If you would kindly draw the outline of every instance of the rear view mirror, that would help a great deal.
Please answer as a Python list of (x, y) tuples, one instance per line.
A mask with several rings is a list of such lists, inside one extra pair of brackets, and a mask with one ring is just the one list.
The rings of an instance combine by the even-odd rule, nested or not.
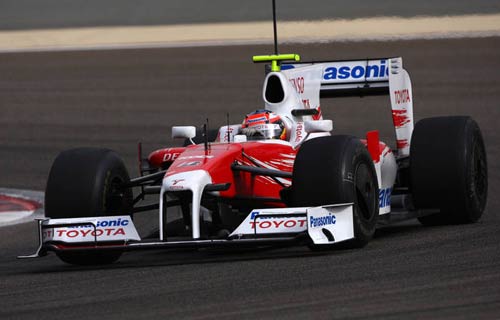
[(328, 132), (332, 131), (333, 127), (333, 123), (332, 120), (308, 120), (304, 122), (304, 129), (308, 134), (313, 133)]
[(172, 129), (172, 138), (178, 138), (191, 139), (195, 137), (196, 135), (196, 128), (193, 126), (173, 126)]

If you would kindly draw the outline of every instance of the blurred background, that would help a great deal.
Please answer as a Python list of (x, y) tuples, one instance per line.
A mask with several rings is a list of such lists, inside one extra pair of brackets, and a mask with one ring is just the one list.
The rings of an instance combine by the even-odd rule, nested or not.
[[(271, 0), (238, 1), (228, 0), (168, 0), (145, 0), (141, 1), (131, 0), (1, 0), (0, 5), (0, 30), (6, 30), (106, 26), (152, 25), (227, 22), (269, 21), (271, 17)], [(493, 0), (443, 0), (439, 1), (427, 0), (414, 1), (384, 0), (371, 1), (363, 0), (287, 0), (278, 2), (278, 16), (280, 20), (306, 20), (345, 19), (380, 16), (399, 16), (403, 17), (475, 14), (486, 14), (500, 11), (500, 2)]]
[[(261, 89), (264, 73), (263, 66), (251, 64), (251, 55), (272, 52), (271, 0), (240, 1), (224, 0), (143, 0), (1, 0), (0, 5), (0, 95), (0, 166), (4, 172), (0, 176), (0, 186), (43, 190), (52, 161), (61, 150), (82, 146), (97, 146), (111, 148), (123, 155), (130, 170), (136, 175), (136, 143), (142, 140), (145, 153), (180, 142), (170, 139), (170, 126), (175, 125), (200, 125), (209, 117), (214, 128), (225, 123), (228, 112), (232, 123), (240, 123), (245, 114), (262, 106)], [(314, 37), (316, 32), (336, 37), (306, 44), (300, 41), (281, 40), (281, 52), (297, 52), (306, 60), (351, 59), (373, 57), (402, 56), (413, 81), (416, 118), (437, 114), (468, 114), (488, 110), (490, 115), (496, 113), (499, 62), (498, 37), (500, 33), (500, 1), (484, 0), (403, 1), (393, 0), (368, 1), (354, 0), (277, 0), (278, 38), (283, 39), (285, 33), (301, 33), (305, 38)], [(334, 119), (335, 133), (348, 133), (363, 136), (366, 130), (379, 129), (383, 138), (392, 144), (393, 133), (387, 97), (323, 100), (324, 116)], [(401, 29), (412, 26), (412, 21), (429, 16), (432, 20), (418, 20), (417, 28), (401, 35)], [(355, 31), (366, 40), (349, 43), (349, 34)], [(196, 41), (198, 35), (204, 39), (220, 39), (208, 46)], [(479, 30), (479, 33), (463, 35), (452, 30)], [(461, 18), (477, 16), (463, 25)], [(397, 24), (393, 25), (386, 17), (396, 17)], [(252, 43), (252, 38), (264, 37), (264, 41)], [(236, 44), (230, 41), (240, 37), (245, 40)], [(311, 25), (302, 25), (299, 21), (310, 21)], [(423, 28), (419, 35), (412, 34), (419, 28)], [(384, 30), (382, 38), (377, 35), (378, 30)], [(419, 36), (438, 40), (420, 40)], [(232, 31), (237, 35), (225, 38)], [(494, 128), (485, 126), (484, 132)], [(321, 25), (326, 20), (333, 24)], [(449, 21), (445, 16), (456, 17)]]

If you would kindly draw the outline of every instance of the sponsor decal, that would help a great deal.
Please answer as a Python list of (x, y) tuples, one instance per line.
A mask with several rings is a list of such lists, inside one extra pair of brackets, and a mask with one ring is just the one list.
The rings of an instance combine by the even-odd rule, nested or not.
[(306, 208), (291, 208), (287, 209), (261, 209), (252, 211), (238, 227), (232, 232), (231, 236), (235, 236), (261, 234), (292, 233), (302, 232), (307, 230), (307, 219), (305, 211)]
[(268, 118), (265, 116), (260, 116), (262, 117), (258, 117), (249, 119), (246, 120), (247, 124), (255, 123), (260, 122), (264, 122), (268, 121)]
[(385, 189), (380, 189), (379, 194), (379, 207), (382, 208), (390, 206), (391, 202), (391, 198), (392, 188), (387, 188)]
[(69, 227), (61, 230), (61, 228), (54, 230), (46, 230), (43, 234), (44, 238), (50, 238), (53, 236), (60, 237), (77, 238), (85, 238), (105, 236), (118, 236), (120, 235), (125, 236), (126, 234), (124, 228), (104, 228), (93, 230), (88, 227), (84, 227), (88, 229), (74, 229)]
[(178, 190), (184, 190), (184, 186), (182, 185), (177, 186), (175, 185), (171, 185), (166, 189), (171, 191)]
[(315, 244), (325, 244), (343, 241), (354, 238), (353, 211), (353, 204), (340, 204), (338, 205), (334, 205), (308, 208), (307, 211), (308, 226), (307, 231), (310, 237)]
[(256, 130), (275, 129), (280, 129), (280, 128), (279, 124), (258, 124), (260, 125), (255, 125), (251, 127), (255, 129)]
[[(125, 226), (129, 225), (130, 220), (119, 218), (118, 219), (110, 220), (105, 220), (97, 221), (96, 228), (102, 227), (114, 227)], [(67, 228), (93, 228), (93, 224), (88, 224), (90, 225), (76, 226), (70, 226)]]
[[(42, 234), (44, 242), (53, 240), (58, 241), (76, 242), (83, 241), (94, 241), (96, 237), (100, 240), (115, 240), (138, 239), (137, 233), (129, 217), (121, 216), (123, 217), (110, 218), (98, 220), (94, 220), (94, 224), (83, 225), (51, 228), (44, 229)], [(79, 219), (67, 219), (73, 221), (76, 223), (85, 223), (84, 218)]]
[(293, 229), (297, 227), (302, 228), (306, 227), (306, 219), (302, 218), (293, 218), (270, 216), (266, 216), (264, 212), (262, 216), (259, 216), (260, 212), (252, 212), (249, 223), (252, 230), (256, 229), (274, 229), (278, 230), (281, 229), (286, 232), (286, 229)]
[(303, 124), (302, 122), (298, 122), (296, 126), (296, 135), (295, 142), (300, 142), (302, 140), (303, 136)]
[(311, 216), (309, 218), (309, 227), (312, 228), (320, 227), (330, 225), (335, 225), (336, 223), (336, 216), (330, 213), (329, 214), (329, 215), (317, 217)]
[[(251, 221), (250, 224), (251, 229), (273, 229), (280, 230), (286, 232), (286, 229), (293, 229), (297, 227), (301, 228), (305, 227), (306, 223), (306, 219), (290, 219), (282, 220), (285, 218), (273, 218), (273, 221), (261, 221), (259, 220), (255, 221)], [(280, 219), (277, 222), (276, 219)]]
[(404, 89), (400, 90), (396, 90), (394, 91), (395, 103), (398, 104), (403, 104), (409, 102), (411, 102), (410, 94), (408, 89)]
[(171, 162), (175, 160), (175, 159), (179, 157), (180, 153), (177, 152), (173, 153), (168, 152), (163, 155), (163, 162)]
[(180, 182), (185, 181), (185, 179), (175, 179), (173, 180), (172, 181), (172, 185), (174, 185), (174, 186), (178, 184)]
[(290, 81), (292, 85), (297, 92), (297, 93), (302, 94), (304, 93), (305, 83), (304, 77), (297, 77), (299, 78), (290, 79)]
[(348, 65), (336, 67), (327, 67), (324, 71), (323, 76), (324, 80), (351, 79), (374, 78), (384, 78), (388, 76), (388, 69), (386, 65), (386, 60), (380, 60), (378, 64), (373, 64), (367, 65), (366, 61), (363, 65), (348, 66)]

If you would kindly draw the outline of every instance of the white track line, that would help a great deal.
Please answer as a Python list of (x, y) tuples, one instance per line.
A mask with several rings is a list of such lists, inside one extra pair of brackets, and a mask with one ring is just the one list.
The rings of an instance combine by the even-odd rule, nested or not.
[[(243, 22), (241, 23), (228, 23), (150, 26), (101, 27), (31, 30), (0, 31), (0, 52), (43, 51), (91, 50), (135, 48), (178, 47), (227, 45), (256, 44), (272, 42), (272, 24), (268, 22)], [(280, 43), (378, 40), (423, 39), (500, 36), (500, 14), (485, 14), (481, 15), (472, 15), (404, 18), (400, 17), (379, 17), (349, 20), (291, 21), (279, 22), (278, 29)]]
[(25, 221), (25, 218), (29, 217), (36, 211), (12, 211), (8, 212), (1, 212), (0, 215), (0, 226), (13, 224), (13, 222)]
[(43, 218), (44, 214), (43, 204), (44, 202), (44, 192), (27, 190), (15, 189), (0, 188), (0, 195), (33, 201), (41, 204), (43, 206), (35, 210), (6, 211), (0, 212), (0, 227), (22, 223), (30, 222), (37, 218)]

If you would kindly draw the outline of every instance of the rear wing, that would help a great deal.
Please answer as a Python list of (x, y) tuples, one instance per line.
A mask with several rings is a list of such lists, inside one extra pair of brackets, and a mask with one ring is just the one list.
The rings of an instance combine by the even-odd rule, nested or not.
[(389, 94), (389, 68), (390, 61), (397, 63), (402, 58), (382, 58), (378, 59), (352, 60), (309, 62), (301, 62), (290, 64), (282, 64), (281, 71), (314, 65), (322, 68), (322, 77), (320, 93), (322, 97), (362, 96), (375, 95), (382, 95)]
[(281, 70), (285, 73), (308, 66), (316, 68), (321, 72), (320, 97), (338, 97), (382, 95), (389, 95), (391, 104), (392, 116), (396, 134), (396, 141), (399, 156), (408, 156), (410, 143), (414, 124), (413, 117), (413, 104), (411, 80), (408, 73), (403, 67), (402, 57), (386, 58), (322, 62), (301, 62), (285, 63), (281, 65)]

